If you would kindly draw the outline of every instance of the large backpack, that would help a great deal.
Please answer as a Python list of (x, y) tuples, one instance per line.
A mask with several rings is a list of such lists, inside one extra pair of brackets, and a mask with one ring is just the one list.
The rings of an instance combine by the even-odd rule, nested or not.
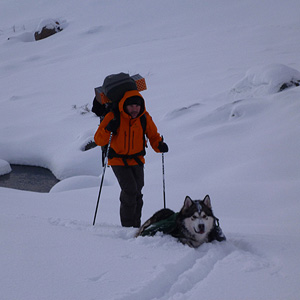
[(95, 88), (95, 97), (93, 103), (92, 112), (99, 116), (101, 121), (109, 111), (113, 111), (117, 119), (119, 114), (118, 105), (119, 101), (124, 97), (125, 92), (132, 90), (142, 91), (147, 89), (145, 80), (142, 76), (138, 74), (131, 76), (126, 73), (110, 74), (105, 78), (102, 86)]
[(124, 73), (120, 73), (118, 74), (114, 74), (107, 76), (104, 80), (102, 87), (103, 94), (110, 100), (107, 101), (110, 101), (114, 103), (119, 102), (123, 97), (126, 91), (137, 90), (137, 86), (135, 80), (130, 77), (129, 74)]

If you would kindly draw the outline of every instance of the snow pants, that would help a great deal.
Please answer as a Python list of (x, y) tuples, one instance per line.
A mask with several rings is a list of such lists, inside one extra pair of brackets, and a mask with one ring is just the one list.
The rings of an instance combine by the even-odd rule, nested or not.
[(144, 166), (135, 165), (133, 166), (112, 166), (112, 169), (117, 179), (121, 189), (120, 198), (120, 218), (122, 226), (127, 227), (134, 227), (138, 228), (141, 224), (141, 220), (143, 201), (142, 189), (144, 185)]

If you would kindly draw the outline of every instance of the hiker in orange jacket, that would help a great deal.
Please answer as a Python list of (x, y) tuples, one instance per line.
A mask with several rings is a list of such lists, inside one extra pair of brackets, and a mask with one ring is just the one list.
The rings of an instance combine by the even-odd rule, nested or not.
[(145, 101), (138, 91), (135, 90), (131, 91), (127, 91), (119, 102), (118, 106), (119, 112), (117, 117), (115, 112), (109, 112), (100, 124), (94, 138), (97, 145), (104, 146), (108, 144), (111, 132), (113, 133), (108, 156), (108, 165), (110, 165), (119, 183), (121, 189), (120, 198), (120, 217), (122, 226), (127, 227), (140, 227), (143, 201), (142, 189), (144, 185), (144, 165), (145, 161), (144, 157), (145, 153), (146, 141), (145, 136), (148, 138), (151, 146), (156, 152), (168, 152), (168, 148), (167, 144), (163, 142), (162, 138), (158, 132), (156, 126), (151, 117), (145, 108)]

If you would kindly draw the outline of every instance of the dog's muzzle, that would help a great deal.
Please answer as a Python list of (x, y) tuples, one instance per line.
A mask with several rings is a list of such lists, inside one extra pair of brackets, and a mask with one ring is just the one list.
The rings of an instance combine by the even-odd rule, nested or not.
[(194, 228), (194, 231), (198, 234), (203, 234), (205, 231), (205, 225), (203, 224), (199, 224), (197, 228)]

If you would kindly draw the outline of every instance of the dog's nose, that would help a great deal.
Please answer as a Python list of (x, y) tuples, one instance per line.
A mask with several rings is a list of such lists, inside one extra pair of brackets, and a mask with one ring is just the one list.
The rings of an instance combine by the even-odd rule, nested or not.
[(198, 229), (199, 227), (199, 232), (202, 233), (203, 233), (205, 229), (205, 225), (203, 224), (199, 224)]

